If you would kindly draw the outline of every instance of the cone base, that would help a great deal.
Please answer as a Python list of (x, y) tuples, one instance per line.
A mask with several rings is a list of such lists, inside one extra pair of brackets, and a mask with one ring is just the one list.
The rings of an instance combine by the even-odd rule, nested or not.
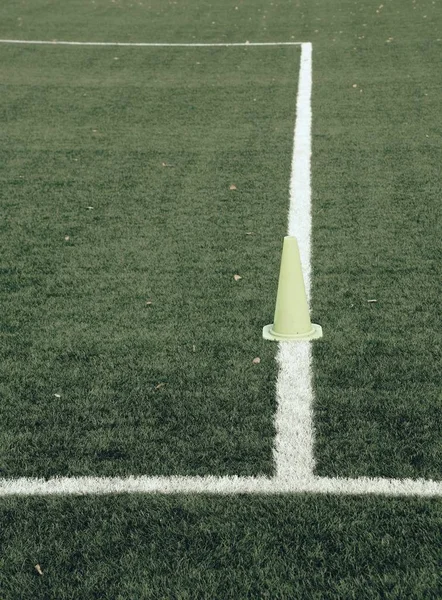
[(315, 324), (311, 324), (312, 329), (309, 332), (300, 334), (284, 334), (273, 330), (274, 323), (263, 327), (263, 338), (268, 340), (279, 341), (305, 341), (322, 338), (322, 326)]

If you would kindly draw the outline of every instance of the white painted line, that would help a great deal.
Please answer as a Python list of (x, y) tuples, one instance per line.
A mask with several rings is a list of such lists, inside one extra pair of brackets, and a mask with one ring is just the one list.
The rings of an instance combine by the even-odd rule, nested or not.
[(219, 43), (155, 43), (133, 42), (92, 42), (72, 41), (50, 40), (16, 40), (0, 39), (0, 43), (5, 44), (51, 45), (80, 46), (91, 46), (104, 47), (109, 46), (113, 47), (117, 46), (126, 47), (230, 47), (253, 46), (264, 46), (268, 47), (285, 46), (298, 46), (304, 44), (301, 42), (255, 42)]
[[(313, 450), (313, 416), (312, 409), (313, 401), (310, 342), (285, 342), (279, 344), (276, 359), (279, 367), (276, 387), (277, 407), (275, 418), (275, 426), (276, 434), (274, 446), (276, 477), (291, 481), (313, 476), (314, 463)], [(303, 43), (301, 53), (296, 110), (296, 114), (290, 184), (290, 198), (288, 234), (297, 237), (303, 269), (304, 281), (308, 299), (310, 294), (311, 194), (310, 176), (311, 148), (311, 135), (312, 47), (311, 43)]]
[(313, 398), (311, 382), (311, 354), (309, 342), (287, 342), (279, 344), (276, 358), (279, 368), (276, 386), (276, 394), (277, 406), (274, 421), (276, 430), (274, 446), (275, 477), (288, 482), (313, 476), (314, 463), (313, 450), (313, 423), (312, 404)]
[(308, 300), (310, 299), (311, 261), (311, 139), (312, 113), (311, 103), (312, 87), (312, 43), (302, 43), (296, 110), (296, 119), (294, 135), (294, 144), (292, 160), (290, 186), (290, 203), (288, 219), (288, 234), (297, 237), (303, 271), (305, 287)]
[(288, 480), (260, 477), (217, 477), (213, 476), (203, 477), (149, 477), (145, 476), (131, 477), (122, 478), (76, 477), (56, 478), (47, 480), (31, 478), (9, 479), (0, 479), (0, 497), (13, 496), (35, 496), (109, 494), (142, 493), (176, 494), (181, 493), (228, 495), (233, 494), (268, 494), (307, 493), (347, 495), (361, 495), (372, 494), (386, 496), (407, 496), (442, 497), (442, 482), (427, 480), (368, 478), (357, 478), (353, 479), (312, 477)]

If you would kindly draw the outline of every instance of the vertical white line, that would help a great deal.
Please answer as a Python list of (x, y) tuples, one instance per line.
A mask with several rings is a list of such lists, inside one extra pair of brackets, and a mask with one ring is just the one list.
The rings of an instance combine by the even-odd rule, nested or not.
[(294, 140), (291, 171), (290, 190), (290, 200), (288, 224), (288, 234), (297, 237), (299, 247), (307, 296), (310, 299), (310, 271), (311, 203), (311, 177), (310, 173), (311, 151), (311, 127), (312, 115), (311, 102), (312, 80), (312, 43), (303, 43), (302, 45), (298, 86)]
[[(314, 469), (313, 446), (314, 437), (312, 405), (313, 401), (310, 342), (284, 342), (279, 344), (276, 358), (279, 368), (276, 387), (277, 409), (275, 416), (275, 426), (276, 432), (274, 452), (277, 479), (286, 483), (313, 478)], [(299, 247), (307, 296), (310, 299), (310, 269), (311, 203), (310, 168), (311, 150), (311, 129), (312, 47), (311, 43), (302, 43), (296, 110), (296, 116), (290, 185), (290, 200), (288, 234), (297, 237)]]

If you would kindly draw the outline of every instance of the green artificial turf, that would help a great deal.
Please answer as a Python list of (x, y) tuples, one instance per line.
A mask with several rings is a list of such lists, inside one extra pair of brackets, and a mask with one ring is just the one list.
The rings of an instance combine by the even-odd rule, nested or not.
[[(152, 50), (1, 46), (0, 71), (2, 76), (1, 255), (2, 278), (0, 447), (2, 475), (162, 473), (167, 474), (270, 473), (276, 346), (260, 341), (260, 328), (272, 318), (281, 237), (285, 231), (299, 49)], [(312, 318), (324, 327), (324, 340), (313, 344), (316, 472), (325, 476), (440, 477), (440, 400), (436, 375), (440, 359), (440, 337), (437, 333), (440, 242), (437, 218), (440, 122), (438, 104), (441, 7), (431, 0), (240, 1), (127, 1), (3, 2), (0, 6), (1, 38), (172, 42), (313, 41), (313, 279)], [(171, 497), (158, 495), (84, 498), (1, 499), (0, 506), (0, 598), (4, 600), (50, 598), (252, 598), (291, 599), (440, 598), (440, 500), (301, 495), (274, 497)], [(213, 319), (203, 320), (210, 303)]]
[(326, 497), (307, 495), (291, 497), (183, 497), (133, 496), (4, 500), (1, 505), (0, 518), (8, 527), (0, 529), (0, 596), (3, 600), (94, 598), (114, 600), (141, 599), (269, 599), (274, 600), (335, 598), (340, 600), (393, 599), (439, 599), (442, 591), (438, 565), (440, 557), (438, 528), (441, 524), (441, 505), (437, 500)]
[[(285, 231), (299, 48), (180, 49), (1, 46), (6, 146), (2, 174), (4, 229), (2, 263), (5, 314), (2, 325), (5, 408), (2, 468), (4, 474), (103, 473), (271, 473), (275, 373), (274, 346), (261, 342), (261, 326), (272, 319), (281, 238)], [(325, 340), (314, 344), (315, 425), (317, 473), (328, 475), (440, 478), (440, 337), (437, 332), (439, 286), (440, 236), (437, 223), (438, 191), (437, 105), (440, 8), (428, 1), (398, 5), (392, 0), (380, 8), (372, 2), (306, 3), (175, 3), (71, 2), (68, 19), (64, 4), (2, 5), (2, 38), (163, 41), (311, 40), (313, 44), (313, 319), (324, 326)]]
[[(314, 345), (316, 452), (318, 474), (328, 475), (440, 478), (442, 460), (441, 429), (441, 335), (437, 324), (441, 311), (440, 295), (441, 231), (438, 215), (440, 204), (440, 122), (437, 117), (441, 73), (439, 68), (441, 44), (435, 33), (442, 14), (431, 2), (403, 3), (388, 2), (377, 14), (371, 2), (364, 2), (349, 21), (354, 36), (351, 44), (330, 43), (326, 53), (322, 43), (316, 49), (316, 83), (313, 104), (315, 119), (313, 151), (313, 266), (314, 314), (325, 330), (324, 343)], [(323, 19), (331, 18), (331, 4), (324, 8)]]
[(246, 49), (105, 49), (1, 46), (6, 142), (2, 164), (2, 298), (3, 308), (1, 458), (2, 475), (159, 474), (252, 474), (272, 472), (275, 346), (262, 341), (261, 329), (272, 317), (282, 236), (285, 230), (300, 48)]

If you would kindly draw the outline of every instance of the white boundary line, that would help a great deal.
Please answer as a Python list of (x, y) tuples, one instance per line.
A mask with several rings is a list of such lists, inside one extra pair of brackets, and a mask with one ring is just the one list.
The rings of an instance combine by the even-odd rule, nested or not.
[[(276, 476), (272, 478), (264, 477), (194, 477), (176, 476), (166, 477), (132, 476), (123, 478), (95, 477), (58, 477), (47, 480), (35, 478), (0, 479), (0, 496), (61, 495), (75, 495), (121, 493), (147, 493), (262, 494), (301, 493), (406, 496), (414, 495), (427, 497), (442, 496), (442, 482), (426, 480), (371, 478), (336, 478), (318, 477), (314, 475), (311, 367), (311, 351), (309, 342), (279, 344), (277, 355), (279, 370), (277, 385), (277, 411), (275, 417), (276, 436), (274, 452)], [(312, 43), (287, 42), (282, 43), (204, 44), (147, 44), (113, 43), (49, 42), (30, 42), (15, 40), (0, 40), (0, 43), (22, 43), (84, 45), (179, 46), (192, 46), (301, 45), (301, 54), (291, 179), (290, 184), (289, 235), (295, 235), (298, 240), (308, 298), (310, 293), (310, 243), (311, 217), (310, 213), (311, 193), (310, 177), (311, 133)]]
[(303, 42), (254, 42), (220, 43), (153, 43), (131, 42), (92, 42), (70, 41), (48, 40), (13, 40), (1, 39), (0, 43), (5, 44), (57, 45), (76, 46), (109, 46), (113, 47), (117, 46), (124, 47), (230, 47), (253, 46), (296, 46), (303, 45)]
[(310, 477), (303, 479), (283, 481), (277, 478), (255, 477), (218, 477), (214, 476), (198, 477), (174, 476), (168, 477), (130, 476), (121, 478), (97, 477), (67, 477), (48, 479), (24, 478), (0, 480), (0, 496), (81, 495), (93, 495), (137, 493), (178, 494), (184, 493), (221, 495), (238, 494), (262, 494), (271, 495), (291, 493), (302, 493), (356, 495), (371, 494), (389, 496), (409, 496), (436, 497), (442, 495), (442, 483), (426, 480), (370, 478), (342, 478)]
[[(275, 428), (276, 432), (274, 453), (276, 478), (294, 482), (299, 479), (313, 477), (314, 464), (313, 451), (313, 418), (312, 409), (313, 401), (310, 342), (280, 342), (276, 359), (279, 367), (276, 387), (277, 407), (275, 418)], [(290, 199), (288, 225), (288, 234), (297, 237), (306, 291), (308, 299), (310, 294), (311, 195), (310, 176), (311, 140), (312, 43), (304, 43), (302, 47), (299, 74), (290, 185)]]

